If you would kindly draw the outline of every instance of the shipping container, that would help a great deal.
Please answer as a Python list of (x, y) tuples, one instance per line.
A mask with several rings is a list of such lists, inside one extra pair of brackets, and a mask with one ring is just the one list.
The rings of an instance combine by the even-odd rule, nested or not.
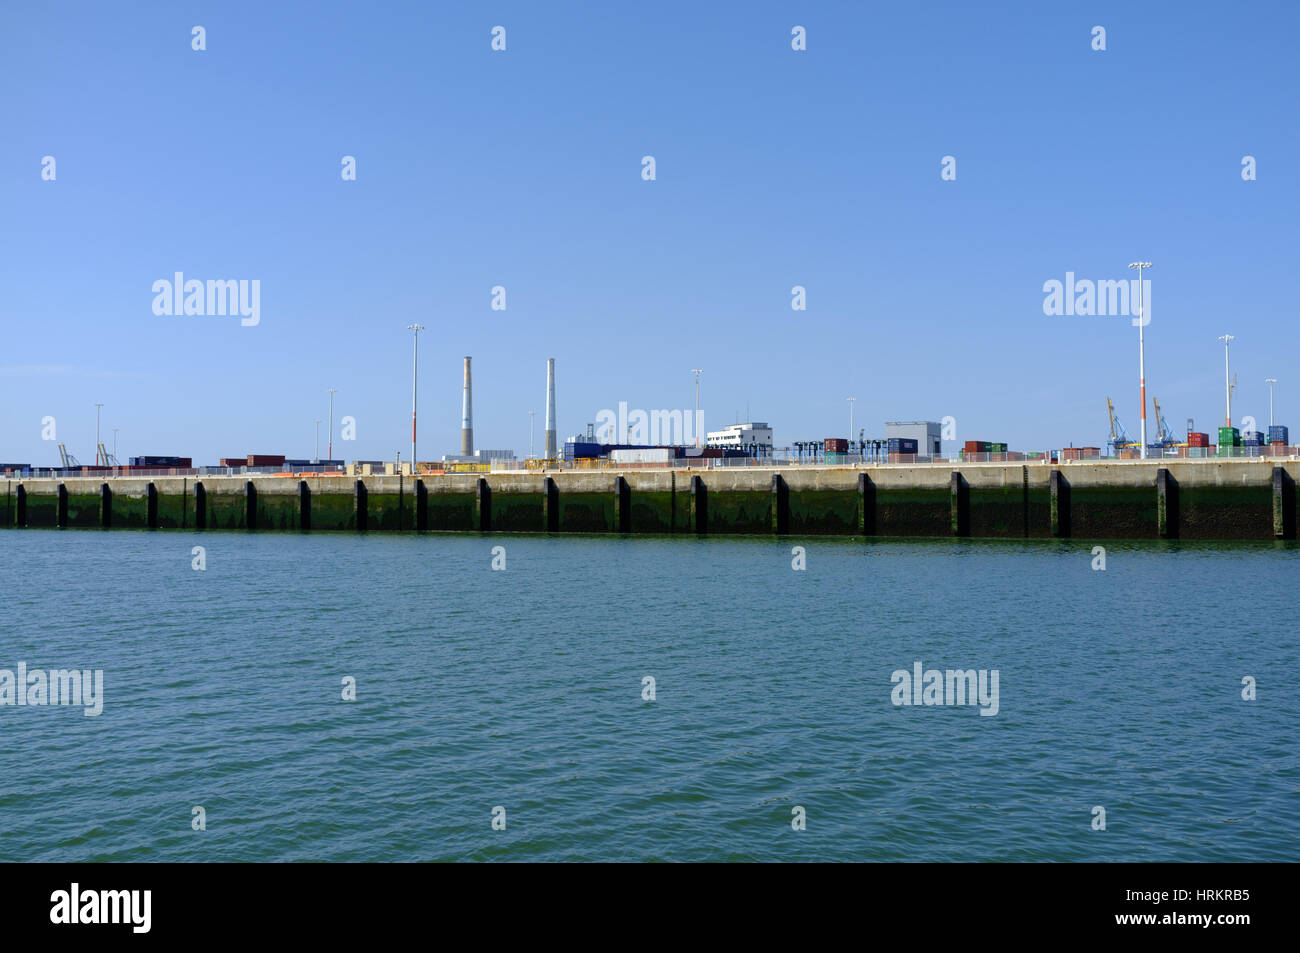
[(1237, 428), (1225, 426), (1218, 428), (1219, 444), (1221, 448), (1226, 444), (1228, 446), (1240, 446), (1241, 434)]
[(266, 454), (248, 454), (246, 461), (246, 466), (282, 466), (286, 459), (284, 455)]
[(1189, 447), (1209, 447), (1209, 434), (1204, 432), (1189, 432), (1187, 436), (1187, 443)]
[(834, 452), (843, 453), (848, 452), (848, 438), (826, 438), (823, 442), (823, 448), (825, 452)]
[(968, 453), (977, 453), (984, 452), (982, 441), (969, 440), (964, 443), (964, 451)]
[(156, 455), (141, 455), (129, 458), (129, 466), (164, 468), (178, 467), (183, 468), (191, 468), (193, 459), (176, 456)]
[(892, 453), (915, 454), (918, 452), (918, 441), (914, 438), (890, 438), (888, 441), (888, 452)]
[(246, 457), (228, 457), (219, 459), (219, 463), (221, 467), (233, 468), (241, 467), (246, 465)]
[(1255, 441), (1256, 443), (1251, 445), (1261, 445), (1266, 442), (1264, 433), (1259, 431), (1243, 431), (1242, 436), (1243, 442), (1247, 440)]
[(667, 464), (673, 455), (669, 447), (656, 448), (624, 449), (612, 450), (609, 455), (611, 462), (618, 463), (649, 464), (654, 463)]

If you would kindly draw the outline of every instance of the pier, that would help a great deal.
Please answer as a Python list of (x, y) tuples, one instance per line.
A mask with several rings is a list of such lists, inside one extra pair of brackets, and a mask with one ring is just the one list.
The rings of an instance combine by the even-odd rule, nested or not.
[(294, 477), (259, 475), (218, 476), (9, 478), (0, 483), (3, 505), (0, 529), (154, 529), (322, 532), (436, 532), (706, 534), (818, 536), (1241, 540), (1295, 539), (1298, 461), (1234, 458), (1221, 460), (853, 466), (803, 466), (767, 468), (576, 470), (476, 474)]

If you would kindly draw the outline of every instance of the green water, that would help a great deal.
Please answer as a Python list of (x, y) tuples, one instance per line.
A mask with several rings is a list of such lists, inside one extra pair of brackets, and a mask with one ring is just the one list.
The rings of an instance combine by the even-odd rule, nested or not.
[[(1300, 833), (1296, 744), (1299, 656), (1293, 595), (1300, 551), (1288, 544), (1107, 544), (1105, 572), (1093, 570), (1092, 543), (408, 535), (30, 531), (0, 533), (0, 667), (103, 669), (103, 714), (86, 718), (78, 707), (0, 706), (0, 860), (1294, 860)], [(980, 705), (895, 706), (891, 673), (923, 667), (998, 671), (997, 715), (980, 715)], [(791, 569), (793, 545), (805, 547), (806, 571)], [(1258, 698), (1242, 700), (1242, 678), (1257, 680)], [(342, 700), (344, 677), (356, 678), (356, 701)], [(192, 546), (205, 546), (206, 569), (194, 570)], [(193, 807), (204, 808), (207, 830), (192, 830)], [(1093, 830), (1094, 807), (1105, 807), (1106, 830)], [(495, 546), (504, 546), (505, 570), (491, 569)], [(806, 830), (791, 828), (796, 806), (805, 810)], [(495, 807), (505, 809), (505, 830), (492, 828)], [(655, 700), (642, 699), (645, 677), (654, 678)]]

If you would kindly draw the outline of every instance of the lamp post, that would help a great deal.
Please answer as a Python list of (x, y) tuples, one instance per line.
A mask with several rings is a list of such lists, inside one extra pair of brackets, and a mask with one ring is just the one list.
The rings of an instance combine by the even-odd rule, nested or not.
[(1269, 426), (1271, 431), (1274, 425), (1274, 399), (1273, 386), (1277, 381), (1271, 378), (1264, 381), (1269, 385)]
[(1236, 338), (1230, 334), (1226, 334), (1217, 338), (1225, 344), (1225, 392), (1226, 426), (1231, 428), (1231, 387), (1229, 369), (1229, 352), (1230, 342)]
[(416, 324), (409, 324), (406, 329), (413, 331), (413, 371), (412, 408), (411, 461), (413, 474), (417, 468), (416, 437), (418, 362), (418, 333), (424, 329), (422, 325)]
[(328, 436), (328, 444), (327, 455), (328, 459), (333, 460), (332, 447), (333, 423), (333, 411), (334, 395), (337, 389), (327, 389), (330, 396), (329, 427)]
[(97, 410), (96, 435), (96, 466), (101, 465), (101, 456), (99, 451), (100, 439), (100, 410), (104, 404), (101, 403), (95, 403)]
[(699, 409), (699, 384), (700, 376), (703, 372), (703, 369), (696, 368), (691, 370), (695, 377), (695, 418), (693, 424), (693, 428), (696, 432), (696, 447), (699, 448), (701, 444)]
[(1145, 391), (1144, 352), (1144, 327), (1146, 322), (1144, 315), (1144, 286), (1142, 276), (1143, 269), (1152, 267), (1151, 261), (1137, 261), (1129, 264), (1129, 268), (1138, 270), (1138, 297), (1139, 359), (1141, 413), (1140, 427), (1141, 431), (1140, 457), (1145, 460), (1147, 456), (1147, 425)]
[(849, 439), (851, 442), (854, 429), (854, 415), (855, 397), (847, 397), (846, 399), (850, 405), (850, 418)]

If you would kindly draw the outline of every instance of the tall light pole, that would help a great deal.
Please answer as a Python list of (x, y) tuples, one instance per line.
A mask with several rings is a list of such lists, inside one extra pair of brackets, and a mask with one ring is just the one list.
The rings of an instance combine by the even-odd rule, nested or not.
[[(97, 410), (96, 437), (96, 466), (101, 465), (101, 455), (99, 451), (100, 441), (100, 414), (103, 403), (95, 403)], [(107, 461), (102, 461), (105, 465)]]
[(337, 389), (327, 389), (330, 396), (329, 427), (327, 445), (328, 443), (327, 456), (328, 459), (333, 460), (332, 447), (333, 423), (333, 411), (334, 395)]
[(693, 428), (696, 432), (696, 448), (701, 447), (701, 438), (699, 420), (699, 382), (703, 369), (696, 368), (690, 370), (695, 376), (695, 418), (693, 424)]
[(319, 463), (319, 429), (320, 419), (315, 419), (315, 427), (316, 435), (315, 440), (314, 463)]
[(1274, 425), (1274, 402), (1273, 385), (1278, 381), (1272, 378), (1264, 380), (1269, 386), (1269, 426), (1271, 431)]
[(412, 409), (411, 461), (413, 474), (417, 470), (416, 438), (417, 392), (418, 370), (418, 333), (425, 328), (418, 324), (409, 324), (406, 329), (413, 331), (413, 376)]
[(1226, 426), (1231, 428), (1231, 387), (1229, 371), (1229, 352), (1230, 342), (1235, 339), (1231, 334), (1226, 334), (1217, 338), (1225, 344), (1225, 370)]
[(850, 418), (849, 439), (851, 442), (854, 429), (854, 415), (855, 397), (849, 397), (845, 399), (850, 403)]
[(1140, 457), (1145, 460), (1147, 456), (1147, 424), (1145, 390), (1144, 349), (1144, 328), (1145, 324), (1143, 295), (1144, 287), (1142, 276), (1143, 269), (1152, 267), (1151, 261), (1137, 261), (1129, 264), (1129, 268), (1138, 270), (1138, 296), (1139, 356), (1141, 413), (1140, 429), (1141, 433)]

